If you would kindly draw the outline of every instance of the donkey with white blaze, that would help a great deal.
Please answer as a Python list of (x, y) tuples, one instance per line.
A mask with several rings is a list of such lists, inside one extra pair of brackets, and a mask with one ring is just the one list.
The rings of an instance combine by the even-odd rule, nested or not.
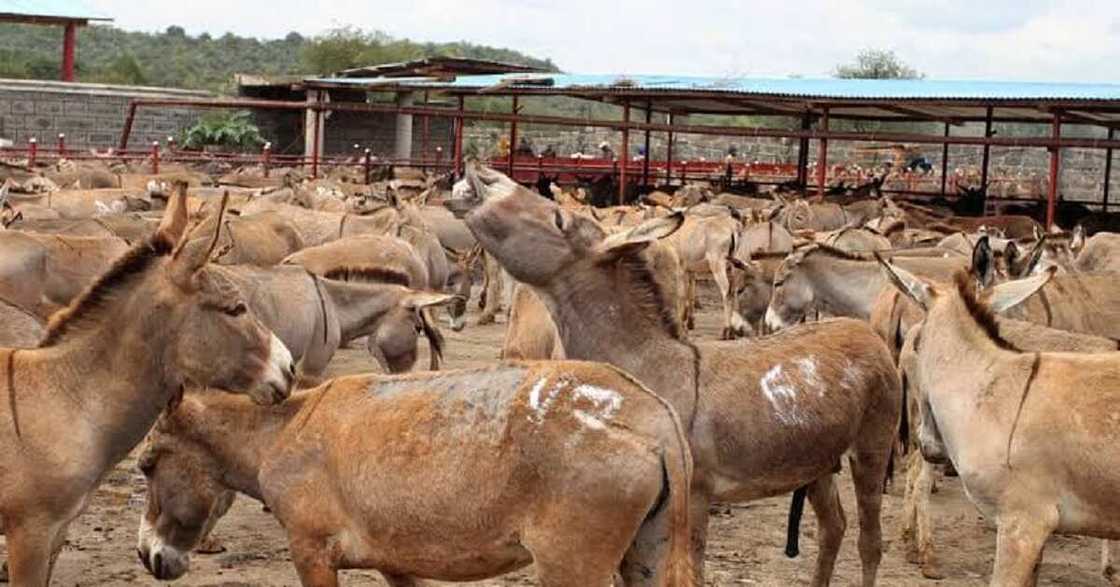
[(709, 504), (714, 501), (747, 501), (784, 494), (808, 485), (808, 496), (818, 516), (820, 549), (812, 585), (828, 585), (846, 526), (833, 473), (845, 454), (849, 454), (859, 509), (859, 543), (864, 585), (874, 585), (881, 556), (880, 506), (887, 463), (900, 412), (899, 380), (888, 350), (866, 324), (850, 319), (828, 320), (748, 342), (688, 343), (678, 316), (654, 276), (647, 249), (650, 243), (673, 232), (683, 222), (680, 213), (650, 220), (609, 237), (600, 225), (530, 192), (499, 173), (473, 165), (467, 172), (475, 197), (448, 203), (462, 213), (479, 242), (517, 279), (533, 286), (550, 310), (569, 358), (604, 360), (632, 374), (675, 406), (687, 428), (696, 468), (691, 493), (692, 566), (701, 580)]
[(921, 449), (927, 460), (952, 460), (971, 501), (997, 525), (997, 550), (991, 585), (1035, 585), (1043, 548), (1051, 533), (1084, 535), (1116, 540), (1120, 535), (1120, 462), (1112, 444), (1120, 426), (1115, 407), (1120, 401), (1120, 353), (1083, 354), (1019, 351), (1000, 337), (990, 312), (1002, 312), (1019, 304), (1042, 288), (1052, 276), (1053, 268), (1029, 278), (1003, 283), (977, 294), (974, 279), (962, 272), (952, 284), (932, 284), (896, 267), (884, 266), (893, 284), (927, 311), (913, 342), (913, 357), (906, 358), (908, 375), (921, 392)]
[(619, 572), (627, 585), (691, 586), (688, 546), (688, 486), (692, 467), (684, 431), (672, 406), (617, 369), (600, 363), (528, 362), (473, 369), (386, 377), (362, 375), (334, 379), (275, 408), (262, 409), (223, 393), (191, 393), (158, 424), (138, 462), (148, 481), (147, 510), (141, 518), (138, 549), (144, 565), (159, 580), (175, 579), (188, 571), (190, 550), (228, 507), (230, 491), (242, 492), (267, 504), (287, 532), (292, 558), (304, 586), (335, 586), (339, 569), (378, 569), (393, 587), (417, 586), (416, 579), (471, 581), (498, 575), (532, 564), (544, 587), (608, 587)]
[(0, 348), (0, 501), (0, 520), (6, 533), (11, 583), (21, 586), (46, 586), (69, 524), (80, 513), (106, 473), (139, 443), (163, 410), (177, 399), (187, 381), (251, 394), (260, 403), (278, 403), (290, 393), (293, 377), (291, 357), (284, 345), (262, 325), (248, 309), (238, 289), (206, 266), (215, 238), (190, 240), (185, 203), (179, 196), (172, 200), (159, 228), (151, 239), (133, 246), (67, 308), (55, 314), (39, 347), (30, 349)]

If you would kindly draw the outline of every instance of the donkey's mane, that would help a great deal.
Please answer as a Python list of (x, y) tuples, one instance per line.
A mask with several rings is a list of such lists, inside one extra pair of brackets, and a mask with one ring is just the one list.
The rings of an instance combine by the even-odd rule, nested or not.
[(975, 322), (996, 345), (1005, 350), (1020, 352), (1020, 349), (1001, 337), (999, 326), (991, 309), (977, 298), (975, 280), (969, 271), (958, 271), (954, 276), (954, 283), (967, 311)]
[(625, 296), (636, 304), (644, 315), (653, 316), (662, 329), (674, 339), (682, 341), (686, 338), (682, 325), (667, 301), (664, 291), (656, 279), (650, 267), (650, 260), (646, 255), (639, 253), (625, 254), (618, 258), (609, 260), (606, 264), (614, 264), (617, 270), (621, 272), (625, 280), (631, 285), (631, 289)]
[(328, 270), (323, 276), (324, 278), (345, 281), (361, 281), (402, 285), (406, 287), (410, 285), (410, 277), (406, 274), (396, 270), (383, 267), (367, 266), (344, 266)]
[(40, 348), (54, 346), (70, 331), (92, 321), (98, 310), (112, 300), (116, 291), (124, 289), (138, 277), (144, 274), (161, 258), (172, 253), (173, 246), (165, 239), (154, 236), (132, 247), (114, 262), (112, 266), (83, 291), (68, 307), (55, 313), (49, 321), (46, 334), (40, 344)]
[(824, 243), (816, 243), (815, 249), (806, 250), (804, 256), (807, 256), (813, 252), (818, 251), (826, 255), (836, 258), (848, 260), (867, 261), (874, 261), (874, 258), (869, 255), (846, 251)]

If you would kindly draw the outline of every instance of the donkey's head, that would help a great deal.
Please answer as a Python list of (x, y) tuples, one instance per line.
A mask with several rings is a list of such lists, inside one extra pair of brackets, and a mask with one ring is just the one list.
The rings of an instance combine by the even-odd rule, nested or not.
[(466, 178), (469, 189), (462, 190), (465, 198), (447, 201), (446, 206), (462, 217), (480, 244), (518, 281), (544, 288), (588, 263), (600, 263), (641, 252), (653, 241), (673, 233), (683, 223), (683, 215), (679, 213), (646, 221), (621, 232), (609, 235), (594, 219), (567, 210), (521, 186), (504, 175), (476, 164), (468, 169)]
[(207, 267), (222, 222), (217, 222), (212, 233), (201, 235), (187, 229), (188, 218), (184, 194), (174, 195), (154, 236), (134, 246), (66, 309), (53, 316), (42, 346), (54, 346), (85, 337), (116, 336), (117, 340), (99, 340), (94, 345), (111, 344), (134, 350), (137, 356), (148, 356), (163, 385), (177, 387), (187, 382), (248, 393), (259, 403), (274, 403), (288, 397), (293, 379), (292, 357), (284, 345), (250, 312), (238, 287)]
[(187, 429), (194, 412), (199, 412), (196, 398), (189, 394), (177, 409), (163, 416), (149, 437), (138, 459), (138, 467), (146, 477), (146, 508), (140, 519), (137, 553), (144, 567), (158, 580), (167, 581), (179, 578), (189, 570), (189, 554), (232, 505), (235, 494), (223, 484), (223, 469), (208, 449), (190, 437)]

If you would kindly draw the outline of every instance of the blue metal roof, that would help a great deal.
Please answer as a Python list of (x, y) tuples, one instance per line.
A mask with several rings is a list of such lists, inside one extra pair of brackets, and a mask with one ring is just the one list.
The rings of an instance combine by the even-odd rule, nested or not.
[(68, 20), (113, 20), (107, 16), (89, 8), (80, 0), (0, 0), (0, 15), (8, 16), (33, 17)]
[(945, 100), (1120, 100), (1120, 84), (981, 81), (963, 80), (898, 80), (767, 78), (729, 78), (657, 75), (592, 75), (544, 73), (460, 76), (450, 82), (425, 78), (315, 78), (307, 81), (314, 83), (369, 86), (384, 85), (404, 85), (468, 90), (507, 85), (518, 88), (517, 80), (552, 80), (550, 85), (525, 85), (545, 90), (597, 90), (620, 93), (691, 91), (827, 99)]

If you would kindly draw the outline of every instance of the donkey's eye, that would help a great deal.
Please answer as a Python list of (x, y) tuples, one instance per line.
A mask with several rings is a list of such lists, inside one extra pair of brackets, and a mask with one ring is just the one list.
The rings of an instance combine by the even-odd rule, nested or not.
[(230, 316), (235, 317), (239, 316), (243, 314), (247, 311), (247, 305), (243, 302), (237, 302), (234, 306), (223, 309), (224, 313)]

